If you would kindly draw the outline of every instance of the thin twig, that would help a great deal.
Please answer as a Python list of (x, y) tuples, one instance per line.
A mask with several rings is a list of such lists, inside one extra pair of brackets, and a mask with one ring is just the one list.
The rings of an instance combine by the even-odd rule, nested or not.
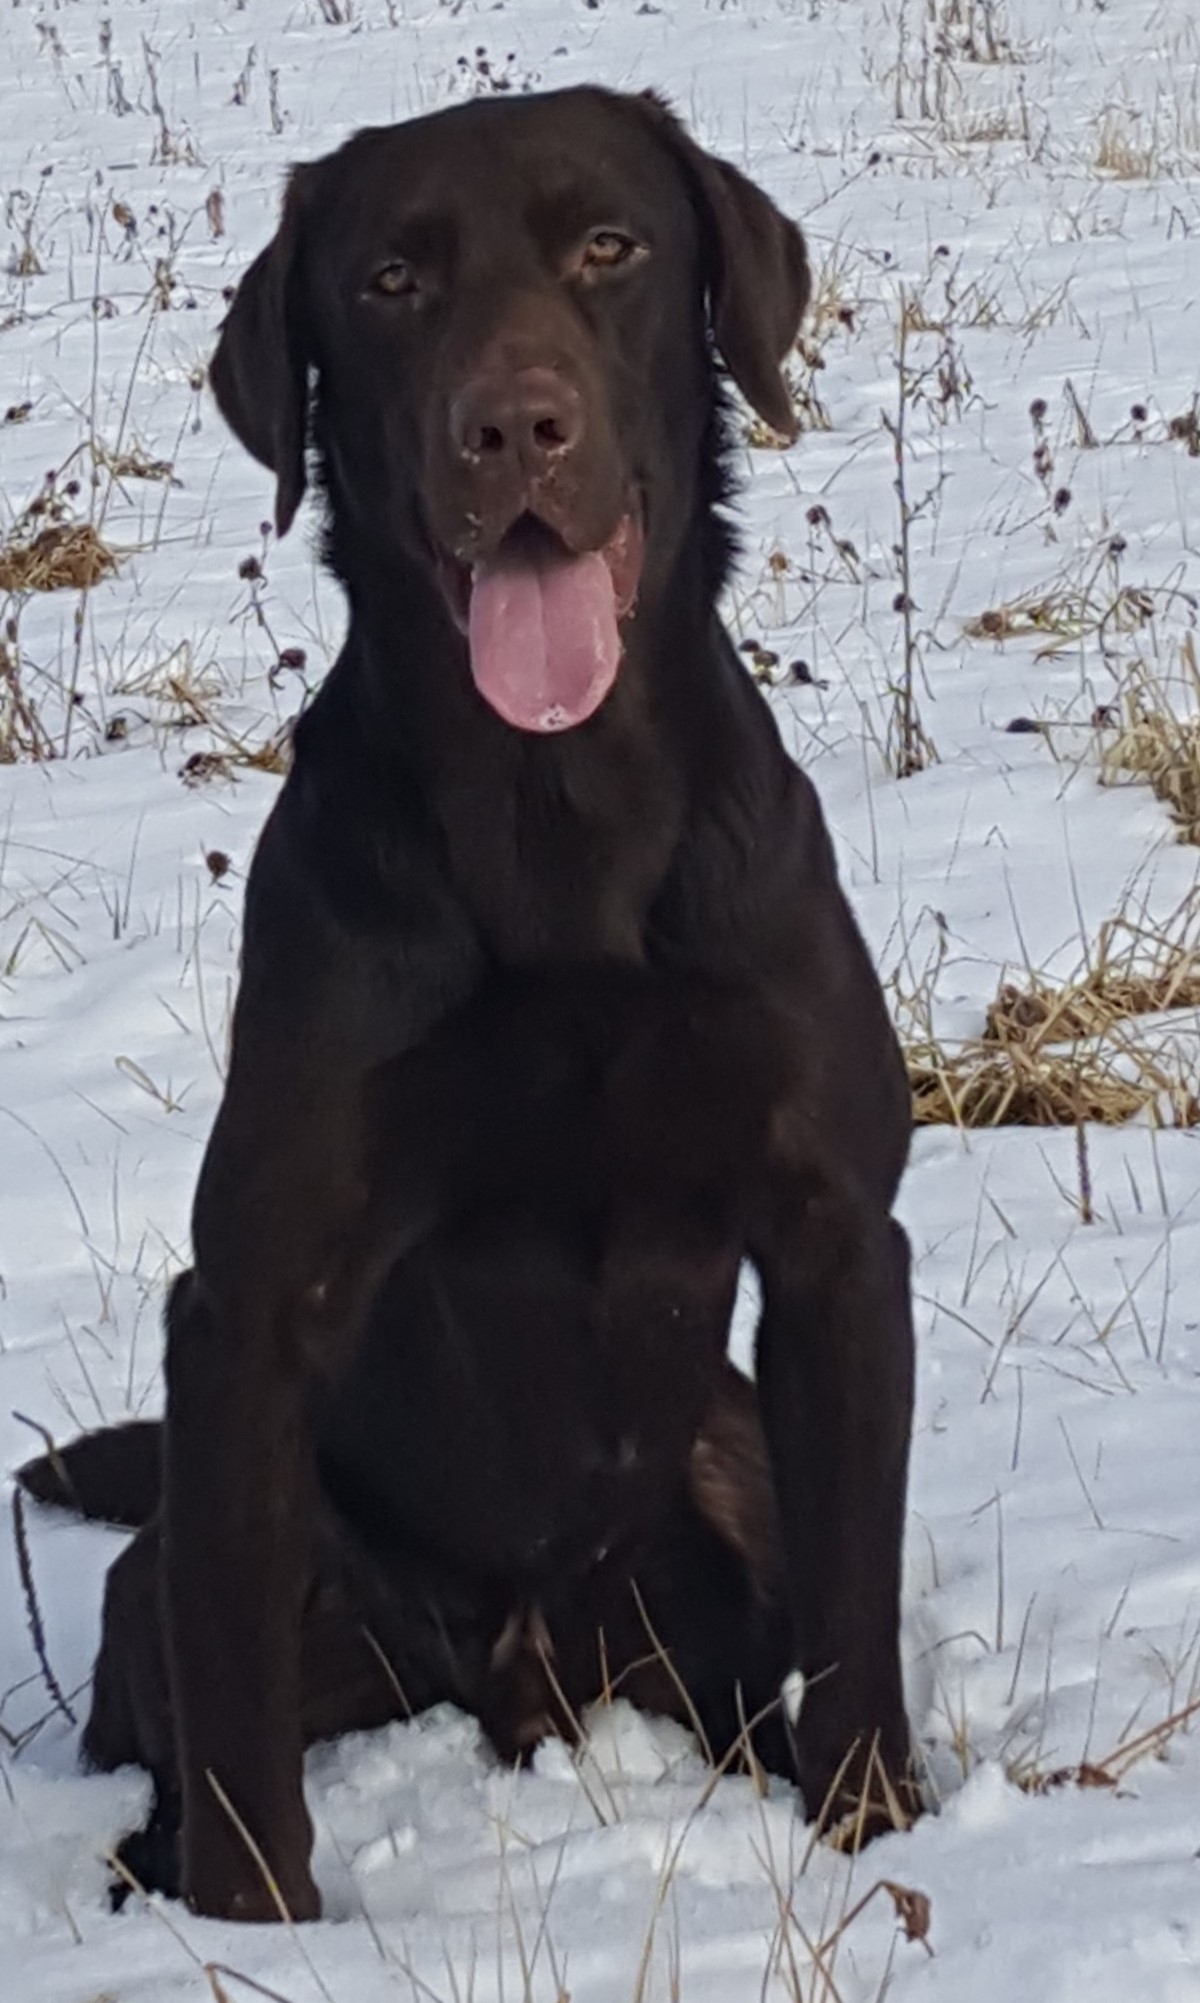
[(12, 1503), (14, 1536), (19, 1575), (25, 1602), (30, 1634), (45, 1686), (57, 1709), (73, 1727), (77, 1722), (77, 1718), (62, 1689), (48, 1659), (43, 1624), (35, 1587), (25, 1527), (23, 1498), (19, 1490), (14, 1490)]

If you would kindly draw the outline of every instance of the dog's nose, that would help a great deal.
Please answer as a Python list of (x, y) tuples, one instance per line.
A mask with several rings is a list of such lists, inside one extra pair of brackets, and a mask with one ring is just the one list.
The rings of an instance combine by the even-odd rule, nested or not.
[(550, 368), (532, 367), (514, 372), (482, 375), (470, 380), (452, 401), (450, 412), (451, 441), (457, 454), (465, 461), (497, 471), (517, 467), (529, 477), (544, 473), (554, 461), (566, 457), (580, 442), (584, 429), (583, 401), (578, 389)]

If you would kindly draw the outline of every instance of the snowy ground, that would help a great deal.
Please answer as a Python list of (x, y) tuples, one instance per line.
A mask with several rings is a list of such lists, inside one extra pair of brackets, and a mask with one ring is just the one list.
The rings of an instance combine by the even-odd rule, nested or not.
[[(593, 81), (668, 89), (701, 137), (753, 171), (808, 228), (826, 304), (812, 384), (825, 416), (790, 455), (747, 449), (746, 561), (729, 609), (735, 628), (818, 678), (771, 696), (827, 807), (850, 889), (883, 968), (909, 987), (936, 963), (935, 1018), (948, 1034), (976, 1033), (1005, 968), (1074, 968), (1120, 908), (1166, 917), (1196, 885), (1196, 857), (1145, 786), (1101, 787), (1093, 717), (1144, 664), (1185, 679), (1200, 567), (1200, 460), (1171, 428), (1200, 390), (1200, 34), (1191, 0), (642, 0), (425, 5), (423, 0), (12, 0), (0, 22), (0, 531), (59, 467), (125, 560), (97, 587), (0, 604), (7, 651), (59, 757), (0, 766), (0, 1457), (10, 1467), (36, 1443), (19, 1412), (57, 1432), (157, 1407), (162, 1286), (185, 1256), (188, 1201), (220, 1083), (245, 866), (276, 781), (241, 764), (185, 786), (186, 760), (268, 742), (335, 653), (341, 614), (303, 535), (265, 547), (269, 483), (222, 430), (201, 383), (226, 289), (269, 233), (285, 162), (470, 90)], [(921, 1353), (906, 1618), (911, 1704), (942, 1811), (851, 1865), (807, 1844), (784, 1788), (761, 1804), (743, 1779), (708, 1785), (684, 1737), (618, 1710), (600, 1722), (586, 1789), (558, 1747), (516, 1780), (491, 1768), (469, 1723), (451, 1713), (319, 1751), (309, 1769), (328, 1921), (294, 1934), (202, 1924), (178, 1908), (107, 1915), (102, 1852), (139, 1814), (140, 1777), (85, 1778), (35, 1667), (13, 1554), (0, 1562), (0, 1995), (26, 2003), (279, 1998), (682, 2002), (907, 2003), (1200, 2003), (1200, 1718), (1200, 1454), (1200, 1138), (1142, 1123), (1087, 1133), (1094, 1222), (1086, 1222), (1072, 1131), (922, 1132), (902, 1203), (914, 1239)], [(29, 1512), (30, 1543), (52, 1666), (84, 1705), (103, 1574), (118, 1539)], [(908, 297), (908, 459), (919, 706), (939, 762), (900, 782), (884, 761), (902, 646), (892, 446), (902, 295)], [(965, 622), (1031, 592), (1061, 604), (1068, 586), (1115, 614), (999, 642), (966, 637)], [(929, 1947), (905, 1939), (881, 1877), (929, 1896)], [(1135, 627), (1122, 588), (1151, 593)], [(1177, 1046), (1199, 1072), (1194, 1021)], [(16, 727), (0, 686), (0, 741)]]

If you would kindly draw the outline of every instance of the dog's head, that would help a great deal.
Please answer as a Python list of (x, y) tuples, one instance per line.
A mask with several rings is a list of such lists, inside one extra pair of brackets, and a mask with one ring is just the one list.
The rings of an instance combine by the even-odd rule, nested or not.
[(335, 559), (349, 582), (405, 564), (427, 574), (468, 644), (479, 691), (513, 725), (551, 731), (583, 721), (601, 702), (618, 670), (624, 620), (662, 589), (712, 490), (701, 477), (714, 426), (713, 344), (746, 399), (773, 428), (790, 437), (796, 424), (781, 370), (808, 298), (808, 270), (801, 233), (740, 172), (700, 150), (660, 100), (587, 88), (526, 98), (477, 101), (403, 125), (361, 132), (331, 157), (293, 172), (278, 233), (241, 282), (211, 367), (217, 402), (241, 441), (277, 475), (277, 529), (287, 532), (305, 488), (310, 396), (332, 509)]

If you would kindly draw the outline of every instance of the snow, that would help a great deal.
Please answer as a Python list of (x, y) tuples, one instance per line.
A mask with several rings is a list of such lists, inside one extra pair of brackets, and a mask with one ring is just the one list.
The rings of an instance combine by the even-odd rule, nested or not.
[[(849, 889), (885, 976), (936, 967), (934, 1016), (946, 1034), (976, 1034), (1001, 978), (1028, 966), (1070, 973), (1122, 907), (1165, 920), (1196, 885), (1196, 858), (1146, 786), (1100, 786), (1092, 720), (1137, 658), (1180, 678), (1199, 585), (1200, 462), (1168, 428), (1200, 392), (1200, 33), (1190, 0), (929, 0), (946, 51), (904, 0), (584, 0), (584, 4), (279, 0), (41, 0), (0, 14), (0, 417), (0, 498), (1, 531), (59, 466), (125, 559), (113, 580), (10, 604), (23, 683), (61, 757), (0, 767), (0, 1453), (11, 1468), (37, 1444), (18, 1412), (57, 1432), (158, 1408), (162, 1289), (186, 1255), (188, 1200), (219, 1092), (246, 864), (277, 780), (243, 766), (190, 787), (178, 775), (192, 754), (267, 741), (335, 654), (342, 614), (302, 528), (278, 548), (263, 533), (270, 483), (228, 436), (198, 384), (229, 286), (270, 231), (286, 162), (325, 151), (346, 134), (488, 86), (477, 52), (517, 87), (590, 81), (667, 90), (702, 139), (752, 171), (799, 220), (849, 315), (824, 329), (814, 387), (829, 419), (788, 454), (746, 450), (745, 558), (727, 610), (734, 628), (819, 678), (771, 695), (790, 742), (820, 787)], [(851, 1862), (809, 1842), (787, 1789), (709, 1777), (685, 1733), (618, 1707), (601, 1717), (581, 1772), (553, 1745), (520, 1777), (496, 1770), (470, 1721), (448, 1711), (315, 1751), (307, 1770), (327, 1919), (300, 1930), (219, 1927), (172, 1906), (107, 1913), (103, 1853), (141, 1812), (141, 1776), (86, 1777), (36, 1670), (14, 1556), (0, 1558), (0, 1995), (32, 2003), (283, 1997), (721, 2003), (779, 1997), (814, 2002), (1200, 2003), (1200, 1721), (1155, 1733), (1200, 1694), (1200, 1139), (1140, 1122), (1086, 1133), (1095, 1220), (1085, 1224), (1074, 1132), (922, 1130), (902, 1199), (914, 1246), (920, 1361), (904, 1627), (911, 1710), (941, 1811)], [(919, 705), (940, 762), (897, 782), (883, 760), (901, 650), (892, 449), (901, 291), (952, 328), (955, 381), (928, 379), (907, 412)], [(26, 1524), (51, 1663), (79, 1708), (96, 1643), (103, 1574), (121, 1540), (29, 1509)], [(1122, 586), (1154, 593), (1147, 623), (996, 642), (963, 633), (980, 612), (1074, 581), (1110, 605)], [(928, 1895), (930, 1947), (906, 1937), (880, 1878)], [(173, 464), (174, 484), (94, 467), (88, 443)], [(942, 337), (913, 332), (909, 368), (936, 361)], [(1052, 465), (1034, 468), (1036, 397)]]

